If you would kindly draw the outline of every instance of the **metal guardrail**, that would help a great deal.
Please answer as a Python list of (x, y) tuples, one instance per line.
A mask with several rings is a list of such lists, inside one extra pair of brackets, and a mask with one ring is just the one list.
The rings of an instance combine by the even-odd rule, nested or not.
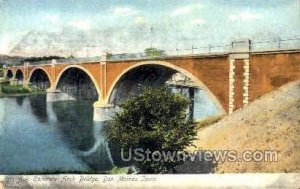
[[(228, 53), (232, 52), (233, 47), (232, 44), (228, 45), (214, 45), (210, 44), (210, 45), (199, 47), (191, 46), (193, 47), (185, 49), (181, 49), (175, 48), (177, 49), (162, 50), (162, 54), (159, 56), (147, 56), (146, 52), (134, 53), (130, 53), (112, 54), (108, 56), (107, 55), (101, 56), (92, 57), (74, 58), (58, 59), (54, 61), (59, 64), (82, 63), (88, 63), (101, 61), (106, 60), (111, 61), (130, 60), (152, 58), (161, 58), (173, 56), (197, 55), (206, 54)], [(293, 49), (300, 49), (300, 36), (296, 37), (295, 36), (290, 38), (271, 38), (263, 40), (250, 40), (249, 52), (264, 51), (282, 50)], [(52, 64), (52, 60), (45, 61), (32, 62), (28, 65), (37, 65)]]
[(271, 40), (259, 41), (253, 41), (251, 47), (251, 51), (255, 51), (270, 50), (274, 50), (291, 49), (300, 49), (300, 37), (295, 37), (297, 38), (287, 38), (283, 39), (279, 38)]

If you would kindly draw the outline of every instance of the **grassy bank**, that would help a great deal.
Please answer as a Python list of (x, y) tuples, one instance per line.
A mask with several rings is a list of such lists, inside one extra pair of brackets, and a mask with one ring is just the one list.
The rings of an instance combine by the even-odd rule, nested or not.
[(2, 80), (0, 83), (0, 97), (17, 96), (25, 95), (38, 94), (43, 93), (46, 91), (36, 88), (25, 87), (22, 85), (10, 85), (8, 81), (6, 81)]

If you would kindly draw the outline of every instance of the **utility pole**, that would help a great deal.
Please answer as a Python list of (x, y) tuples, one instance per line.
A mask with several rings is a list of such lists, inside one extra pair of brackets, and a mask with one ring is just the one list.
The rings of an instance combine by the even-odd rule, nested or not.
[(299, 20), (297, 20), (299, 24), (299, 28), (300, 26), (300, 0), (297, 0), (297, 6), (296, 4), (298, 13), (298, 18), (297, 19)]
[(282, 38), (278, 37), (278, 49), (282, 48), (281, 47), (281, 39)]
[(212, 46), (213, 45), (209, 44), (208, 48), (208, 52), (210, 55), (212, 47)]
[(153, 41), (153, 30), (154, 30), (152, 26), (151, 25), (150, 32), (150, 39), (151, 49), (152, 47), (153, 43), (152, 45)]

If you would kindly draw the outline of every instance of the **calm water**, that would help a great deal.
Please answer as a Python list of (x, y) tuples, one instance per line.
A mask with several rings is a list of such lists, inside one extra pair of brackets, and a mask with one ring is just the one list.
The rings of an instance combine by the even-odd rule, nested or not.
[[(46, 95), (39, 95), (37, 96), (5, 98), (0, 98), (0, 174), (14, 174), (40, 171), (81, 171), (96, 170), (101, 172), (109, 170), (114, 166), (124, 166), (124, 163), (120, 161), (120, 151), (117, 147), (107, 143), (104, 133), (107, 128), (104, 123), (98, 122), (93, 122), (93, 112), (92, 101), (71, 101), (46, 103)], [(199, 118), (218, 113), (213, 104), (206, 99), (200, 91), (194, 94), (200, 98), (195, 100), (195, 110), (194, 115)]]
[(111, 169), (114, 164), (104, 134), (105, 127), (103, 123), (93, 123), (93, 113), (92, 102), (88, 101), (71, 101), (50, 103), (46, 103), (46, 95), (39, 95), (39, 96), (4, 98), (0, 98), (0, 174), (13, 174), (30, 171), (57, 170), (76, 171), (80, 170), (85, 171), (93, 169), (94, 170), (102, 171)]

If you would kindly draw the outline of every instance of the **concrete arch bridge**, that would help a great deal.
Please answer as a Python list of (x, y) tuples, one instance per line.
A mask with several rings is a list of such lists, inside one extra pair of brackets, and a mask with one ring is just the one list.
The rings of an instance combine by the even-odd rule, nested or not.
[[(32, 64), (26, 63), (20, 66), (5, 66), (4, 71), (5, 77), (13, 82), (21, 83), (26, 86), (30, 85), (45, 89), (47, 89), (47, 101), (54, 101), (84, 99), (94, 99), (94, 120), (107, 120), (114, 103), (115, 104), (126, 98), (128, 93), (136, 91), (140, 85), (152, 85), (156, 86), (164, 84), (190, 89), (193, 88), (199, 88), (205, 92), (222, 114), (229, 114), (237, 109), (247, 105), (248, 103), (288, 82), (300, 79), (300, 50), (296, 49), (267, 51), (253, 51), (242, 49), (244, 50), (233, 50), (232, 52), (177, 56), (170, 56), (117, 60), (109, 60), (104, 56), (96, 60), (91, 61), (63, 62), (52, 60), (51, 62), (40, 64)], [(188, 95), (195, 95), (190, 90)]]

